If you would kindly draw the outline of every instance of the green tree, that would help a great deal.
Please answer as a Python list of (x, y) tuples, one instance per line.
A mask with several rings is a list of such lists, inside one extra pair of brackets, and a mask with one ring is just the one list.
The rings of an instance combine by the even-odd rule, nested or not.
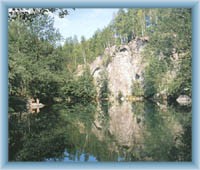
[(51, 13), (58, 13), (59, 17), (62, 18), (67, 15), (68, 15), (68, 11), (67, 9), (59, 8), (9, 8), (8, 16), (9, 20), (9, 21), (13, 21), (17, 19), (21, 19), (25, 21), (29, 21), (31, 22), (37, 17), (43, 15), (47, 15)]
[[(163, 79), (158, 77), (164, 77), (168, 74), (170, 74), (166, 72), (176, 72), (176, 78), (175, 76), (176, 81), (171, 81), (171, 83), (166, 84), (165, 88), (168, 89), (168, 93), (176, 98), (181, 93), (186, 93), (191, 96), (191, 34), (191, 9), (174, 8), (176, 9), (167, 9), (163, 10), (157, 9), (155, 11), (151, 10), (152, 16), (151, 18), (156, 18), (156, 22), (152, 19), (152, 25), (150, 26), (148, 34), (150, 36), (150, 40), (145, 50), (145, 55), (149, 63), (150, 63), (145, 72), (147, 77), (146, 82), (152, 82), (150, 83), (146, 83), (150, 85), (146, 87), (146, 92), (154, 93), (155, 91), (148, 87), (153, 87), (158, 90), (159, 89), (159, 85), (163, 84)], [(159, 72), (163, 69), (163, 65), (165, 68), (167, 65), (167, 69), (164, 69), (166, 73), (165, 75)], [(153, 63), (156, 61), (163, 61), (159, 63), (157, 62)], [(155, 63), (158, 66), (154, 67)], [(186, 91), (183, 89), (190, 89)], [(160, 68), (156, 70), (155, 68)], [(157, 24), (153, 24), (155, 22)]]

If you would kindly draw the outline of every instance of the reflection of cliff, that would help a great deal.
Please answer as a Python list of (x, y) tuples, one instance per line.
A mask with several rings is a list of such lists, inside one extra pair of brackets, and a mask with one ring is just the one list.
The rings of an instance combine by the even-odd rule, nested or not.
[(129, 147), (135, 143), (141, 143), (138, 141), (142, 140), (142, 131), (143, 131), (142, 127), (137, 121), (136, 115), (133, 113), (132, 112), (131, 103), (127, 102), (124, 102), (120, 105), (112, 105), (109, 111), (110, 118), (109, 125), (110, 125), (109, 128), (110, 134), (114, 136), (118, 144), (122, 146), (127, 146)]
[(114, 103), (109, 107), (108, 116), (106, 124), (103, 117), (104, 114), (101, 112), (96, 113), (95, 122), (92, 127), (92, 133), (97, 137), (99, 141), (107, 141), (107, 149), (111, 152), (117, 153), (122, 157), (128, 157), (124, 159), (143, 160), (168, 160), (168, 151), (175, 146), (179, 145), (180, 141), (177, 140), (177, 136), (179, 136), (182, 132), (182, 126), (179, 120), (180, 118), (180, 113), (172, 114), (174, 111), (168, 108), (167, 112), (163, 112), (153, 104), (137, 103), (133, 105), (129, 102), (123, 102), (122, 104)]
[(100, 141), (110, 141), (108, 145), (108, 149), (112, 151), (119, 152), (121, 147), (129, 148), (130, 149), (134, 147), (134, 145), (138, 145), (142, 144), (143, 137), (143, 133), (145, 130), (143, 125), (142, 127), (142, 122), (138, 120), (138, 116), (132, 112), (132, 107), (130, 102), (123, 102), (122, 104), (114, 103), (110, 106), (108, 113), (108, 117), (106, 123), (102, 118), (101, 120), (103, 113), (99, 111), (96, 115), (96, 119), (92, 128), (92, 131), (97, 137)]

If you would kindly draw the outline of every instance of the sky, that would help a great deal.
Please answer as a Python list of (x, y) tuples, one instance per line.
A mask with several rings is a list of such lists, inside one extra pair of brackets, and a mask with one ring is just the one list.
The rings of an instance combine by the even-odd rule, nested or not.
[[(117, 8), (90, 8), (86, 9), (76, 8), (75, 10), (71, 9), (69, 9), (69, 15), (65, 16), (65, 18), (60, 18), (56, 15), (54, 15), (54, 27), (59, 30), (59, 31), (65, 40), (66, 38), (67, 37), (77, 35), (79, 42), (82, 35), (83, 36), (87, 39), (91, 37), (97, 29), (102, 29), (109, 24), (118, 10)], [(63, 41), (64, 44), (64, 39)]]

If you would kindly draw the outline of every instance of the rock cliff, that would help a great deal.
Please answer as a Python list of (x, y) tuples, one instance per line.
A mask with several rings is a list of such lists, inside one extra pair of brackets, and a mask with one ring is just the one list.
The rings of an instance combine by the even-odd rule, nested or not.
[(98, 57), (94, 61), (90, 66), (90, 70), (94, 78), (95, 84), (97, 87), (97, 91), (99, 91), (101, 86), (100, 84), (102, 79), (103, 79), (102, 75), (106, 75), (106, 77), (108, 81), (108, 88), (110, 92), (110, 95), (109, 95), (111, 99), (116, 99), (120, 93), (123, 97), (131, 96), (134, 89), (133, 83), (136, 82), (140, 84), (141, 87), (143, 85), (143, 81), (144, 69), (146, 65), (143, 59), (142, 52), (145, 45), (148, 41), (148, 37), (144, 37), (140, 38), (137, 37), (126, 45), (114, 46), (105, 49), (105, 51), (103, 55)]

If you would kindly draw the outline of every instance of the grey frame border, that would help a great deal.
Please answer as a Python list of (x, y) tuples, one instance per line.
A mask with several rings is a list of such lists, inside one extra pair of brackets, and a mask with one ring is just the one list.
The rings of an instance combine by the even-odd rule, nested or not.
[[(198, 103), (200, 95), (199, 86), (200, 88), (200, 77), (197, 75), (200, 71), (200, 47), (199, 49), (200, 41), (200, 0), (134, 0), (66, 0), (0, 0), (0, 169), (59, 169), (96, 169), (94, 168), (102, 169), (110, 169), (114, 168), (121, 169), (169, 169), (200, 169), (200, 136), (199, 131), (200, 125), (199, 126), (200, 115), (199, 117), (200, 106)], [(8, 55), (7, 48), (8, 50), (7, 29), (8, 24), (7, 17), (7, 9), (10, 7), (65, 7), (70, 8), (74, 7), (79, 8), (139, 8), (173, 8), (177, 7), (188, 8), (192, 8), (192, 57), (193, 55), (192, 64), (192, 98), (193, 102), (192, 113), (192, 162), (143, 162), (121, 163), (53, 163), (19, 162), (8, 162), (8, 92)]]

